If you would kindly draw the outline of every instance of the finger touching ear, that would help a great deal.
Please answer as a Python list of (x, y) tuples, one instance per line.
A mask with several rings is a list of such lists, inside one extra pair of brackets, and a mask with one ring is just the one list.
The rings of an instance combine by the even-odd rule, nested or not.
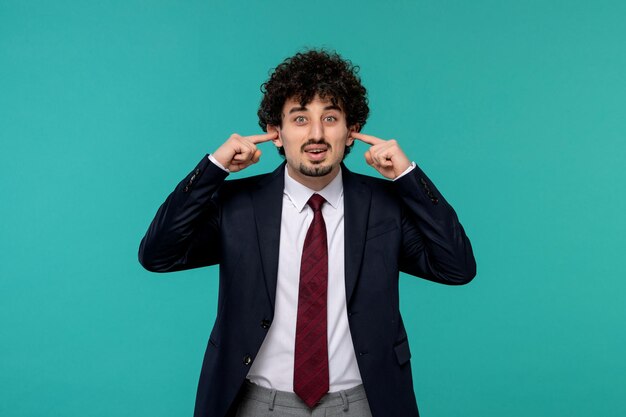
[(359, 124), (355, 124), (355, 125), (349, 127), (349, 131), (347, 140), (346, 144), (347, 146), (351, 146), (353, 143), (355, 139), (352, 135), (353, 132), (357, 132), (357, 134), (360, 130), (360, 128)]
[(276, 147), (281, 147), (283, 146), (282, 141), (282, 137), (280, 127), (268, 124), (267, 127), (267, 132), (270, 133), (277, 132), (277, 138), (272, 140), (272, 141)]

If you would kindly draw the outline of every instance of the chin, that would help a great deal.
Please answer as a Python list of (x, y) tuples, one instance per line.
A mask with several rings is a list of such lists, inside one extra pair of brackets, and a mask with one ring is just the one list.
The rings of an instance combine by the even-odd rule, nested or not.
[(314, 165), (310, 166), (303, 163), (301, 163), (299, 167), (299, 172), (304, 175), (312, 177), (322, 177), (327, 175), (331, 173), (333, 169), (333, 165)]

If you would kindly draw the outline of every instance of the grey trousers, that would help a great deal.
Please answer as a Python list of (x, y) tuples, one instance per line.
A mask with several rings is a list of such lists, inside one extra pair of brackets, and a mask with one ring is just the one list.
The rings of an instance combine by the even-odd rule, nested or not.
[(294, 393), (272, 390), (258, 386), (246, 381), (242, 391), (236, 417), (372, 417), (364, 389), (362, 385), (343, 391), (326, 394), (312, 410)]

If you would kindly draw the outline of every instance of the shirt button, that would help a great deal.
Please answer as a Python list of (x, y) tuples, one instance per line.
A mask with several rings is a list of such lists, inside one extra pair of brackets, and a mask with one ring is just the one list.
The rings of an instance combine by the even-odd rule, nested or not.
[(270, 325), (271, 324), (269, 320), (263, 319), (261, 322), (261, 327), (264, 329), (269, 329)]
[(250, 355), (245, 355), (243, 359), (243, 363), (247, 366), (248, 366), (252, 363), (252, 359)]

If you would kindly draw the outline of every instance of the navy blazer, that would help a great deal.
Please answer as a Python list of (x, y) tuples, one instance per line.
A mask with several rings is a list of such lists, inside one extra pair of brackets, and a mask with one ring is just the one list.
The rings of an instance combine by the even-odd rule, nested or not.
[[(232, 406), (272, 322), (276, 290), (285, 163), (271, 173), (240, 179), (225, 181), (227, 174), (205, 156), (192, 172), (176, 187), (159, 209), (140, 245), (139, 260), (146, 269), (156, 272), (167, 272), (220, 264), (218, 310), (205, 354), (196, 398), (195, 417), (219, 417), (233, 415), (236, 410)], [(411, 417), (419, 415), (413, 389), (408, 340), (399, 310), (399, 271), (445, 284), (465, 284), (474, 277), (476, 268), (471, 245), (454, 211), (418, 166), (396, 182), (352, 173), (342, 163), (344, 196), (345, 254), (345, 281), (349, 324), (358, 365), (373, 417)]]

